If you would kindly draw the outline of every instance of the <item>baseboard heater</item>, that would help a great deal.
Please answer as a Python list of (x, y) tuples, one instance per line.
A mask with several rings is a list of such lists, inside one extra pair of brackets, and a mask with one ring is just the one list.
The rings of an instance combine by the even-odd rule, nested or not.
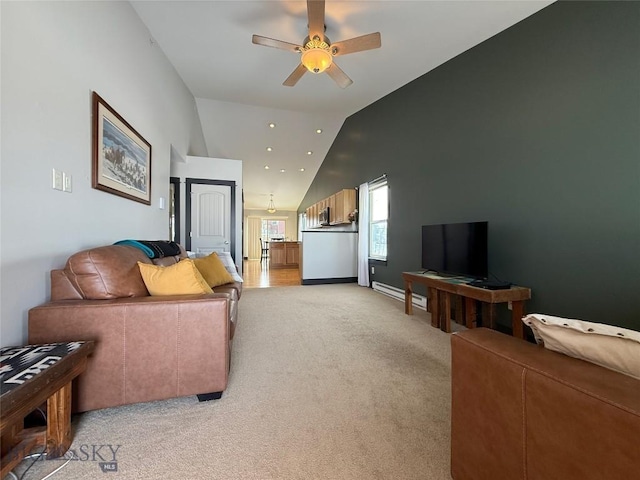
[[(404, 302), (404, 291), (398, 288), (389, 285), (374, 281), (372, 284), (372, 288), (376, 291), (401, 301)], [(413, 306), (426, 311), (426, 297), (414, 293), (412, 294)]]

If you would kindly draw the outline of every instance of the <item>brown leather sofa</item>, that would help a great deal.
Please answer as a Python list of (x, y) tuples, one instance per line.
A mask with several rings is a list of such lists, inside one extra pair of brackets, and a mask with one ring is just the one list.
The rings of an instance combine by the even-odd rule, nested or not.
[(640, 380), (491, 330), (481, 328), (457, 333), (451, 336), (452, 365), (451, 472), (454, 480), (561, 480), (626, 480), (637, 477), (640, 470)]
[(232, 283), (214, 288), (214, 294), (163, 296), (150, 296), (141, 277), (137, 262), (171, 265), (186, 257), (183, 248), (179, 256), (150, 260), (141, 249), (130, 246), (110, 245), (87, 250), (71, 255), (63, 269), (51, 271), (51, 301), (29, 311), (28, 333), (29, 343), (35, 344), (81, 340), (94, 340), (96, 346), (87, 368), (74, 383), (73, 410), (79, 412), (121, 405), (197, 394), (201, 400), (219, 398), (227, 385), (230, 361), (231, 344), (237, 321), (237, 305), (242, 292), (242, 283)]

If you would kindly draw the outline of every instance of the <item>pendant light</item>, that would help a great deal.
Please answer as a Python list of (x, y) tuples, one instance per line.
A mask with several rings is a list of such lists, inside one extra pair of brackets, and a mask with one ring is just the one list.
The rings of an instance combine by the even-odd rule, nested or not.
[(271, 197), (267, 208), (267, 212), (271, 214), (275, 213), (276, 211), (276, 209), (273, 200), (273, 194), (270, 194), (270, 198)]

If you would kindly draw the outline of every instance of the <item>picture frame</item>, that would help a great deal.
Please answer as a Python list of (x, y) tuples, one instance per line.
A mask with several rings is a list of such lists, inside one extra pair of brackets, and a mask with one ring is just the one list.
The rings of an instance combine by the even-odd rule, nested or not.
[(120, 115), (103, 99), (94, 91), (92, 95), (93, 113), (92, 172), (92, 187), (116, 195), (151, 206), (151, 145)]

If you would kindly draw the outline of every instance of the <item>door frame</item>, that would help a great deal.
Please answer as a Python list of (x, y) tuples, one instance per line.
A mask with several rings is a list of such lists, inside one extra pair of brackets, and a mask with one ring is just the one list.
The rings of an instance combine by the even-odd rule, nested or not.
[(170, 240), (175, 242), (181, 244), (180, 217), (181, 210), (180, 197), (180, 177), (170, 177), (170, 184), (174, 184), (174, 196), (173, 200), (174, 204), (175, 237)]
[(193, 178), (186, 178), (186, 189), (185, 228), (185, 245), (186, 250), (191, 250), (191, 208), (192, 184), (199, 184), (225, 186), (229, 186), (231, 191), (230, 234), (230, 252), (235, 259), (236, 247), (236, 181), (217, 180)]

